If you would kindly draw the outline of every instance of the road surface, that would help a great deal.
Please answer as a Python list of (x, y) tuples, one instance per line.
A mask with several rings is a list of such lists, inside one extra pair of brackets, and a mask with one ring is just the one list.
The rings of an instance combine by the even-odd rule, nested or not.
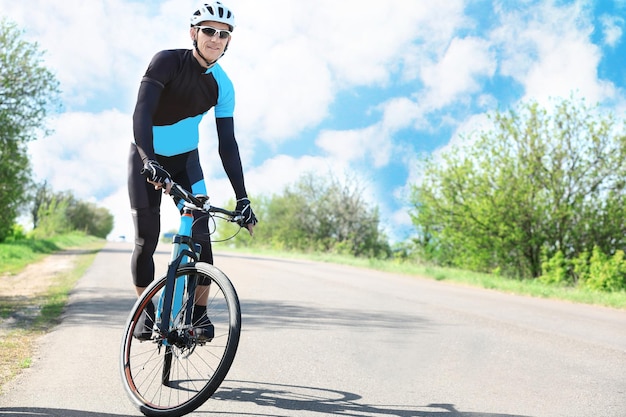
[[(243, 319), (242, 337), (236, 359), (220, 390), (191, 416), (276, 416), (521, 417), (626, 417), (626, 312), (569, 303), (522, 297), (417, 278), (300, 260), (283, 260), (218, 252), (215, 264), (232, 278), (241, 299)], [(62, 324), (42, 338), (33, 365), (11, 383), (0, 398), (0, 416), (122, 417), (141, 416), (126, 396), (118, 371), (119, 349), (124, 320), (134, 300), (128, 265), (131, 246), (127, 243), (108, 243), (78, 284), (71, 297)], [(169, 256), (169, 245), (158, 248), (157, 269), (164, 272)]]

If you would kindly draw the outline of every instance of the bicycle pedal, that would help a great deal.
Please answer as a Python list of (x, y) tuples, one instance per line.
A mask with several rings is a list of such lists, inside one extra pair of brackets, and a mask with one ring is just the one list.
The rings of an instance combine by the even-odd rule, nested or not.
[(154, 339), (154, 334), (155, 333), (146, 331), (138, 334), (133, 335), (134, 338), (141, 342), (149, 341)]
[(203, 328), (194, 328), (193, 330), (193, 334), (196, 339), (198, 343), (204, 344), (213, 340), (214, 336), (214, 329), (212, 328), (205, 329)]

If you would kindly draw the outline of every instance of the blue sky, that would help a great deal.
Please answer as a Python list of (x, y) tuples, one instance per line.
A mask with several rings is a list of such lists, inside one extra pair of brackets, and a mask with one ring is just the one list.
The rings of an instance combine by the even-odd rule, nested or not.
[[(394, 241), (404, 239), (411, 230), (407, 199), (411, 185), (420, 181), (418, 160), (425, 154), (438, 154), (478, 129), (488, 128), (487, 114), (532, 99), (549, 106), (551, 98), (578, 95), (624, 118), (626, 82), (625, 59), (626, 1), (534, 1), (392, 0), (381, 2), (362, 0), (313, 0), (305, 2), (289, 0), (224, 0), (234, 11), (237, 23), (230, 49), (220, 62), (234, 82), (237, 96), (235, 122), (250, 195), (279, 193), (307, 171), (358, 178), (368, 202), (379, 207), (386, 232)], [(126, 192), (126, 155), (132, 136), (131, 117), (139, 81), (152, 55), (160, 49), (189, 48), (188, 19), (198, 2), (185, 0), (138, 1), (118, 0), (22, 0), (0, 0), (0, 12), (25, 30), (25, 39), (39, 43), (44, 64), (58, 76), (63, 92), (63, 110), (49, 121), (55, 132), (30, 144), (35, 173), (59, 191), (69, 189), (78, 197), (106, 206), (116, 216), (113, 236), (133, 234)], [(223, 203), (233, 196), (218, 159), (211, 113), (201, 125), (200, 153), (213, 203)], [(175, 228), (177, 214), (172, 204), (163, 204), (163, 230)]]

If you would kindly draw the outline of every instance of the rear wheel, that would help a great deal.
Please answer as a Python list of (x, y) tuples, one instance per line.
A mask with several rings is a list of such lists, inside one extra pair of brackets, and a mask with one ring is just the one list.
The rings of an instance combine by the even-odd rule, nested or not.
[[(226, 376), (235, 357), (240, 335), (241, 316), (238, 298), (232, 283), (220, 270), (206, 263), (182, 264), (176, 272), (177, 285), (186, 285), (187, 278), (201, 279), (204, 285), (210, 281), (207, 314), (214, 327), (214, 338), (209, 342), (196, 338), (192, 323), (185, 317), (187, 310), (186, 305), (193, 302), (193, 290), (190, 297), (184, 296), (180, 307), (171, 313), (169, 331), (164, 334), (154, 330), (151, 340), (142, 341), (132, 336), (142, 312), (149, 303), (158, 306), (165, 288), (166, 276), (154, 281), (138, 299), (127, 321), (121, 349), (121, 374), (127, 393), (143, 414), (150, 416), (181, 416), (191, 412), (203, 404), (216, 390)], [(157, 306), (157, 324), (160, 310)]]

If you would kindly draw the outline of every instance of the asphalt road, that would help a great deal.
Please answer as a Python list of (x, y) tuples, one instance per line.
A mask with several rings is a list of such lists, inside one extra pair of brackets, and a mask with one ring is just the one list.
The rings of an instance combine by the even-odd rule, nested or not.
[[(561, 302), (520, 297), (417, 278), (298, 260), (281, 260), (227, 253), (216, 255), (216, 265), (232, 278), (241, 299), (243, 318), (242, 337), (236, 359), (220, 390), (192, 416), (286, 416), (513, 417), (626, 417), (626, 312)], [(120, 417), (141, 415), (125, 396), (118, 368), (118, 356), (124, 321), (134, 299), (128, 268), (130, 244), (110, 243), (102, 250), (73, 293), (62, 324), (42, 338), (33, 365), (11, 383), (0, 398), (0, 416)], [(163, 272), (169, 256), (167, 246), (158, 249), (157, 268)]]

